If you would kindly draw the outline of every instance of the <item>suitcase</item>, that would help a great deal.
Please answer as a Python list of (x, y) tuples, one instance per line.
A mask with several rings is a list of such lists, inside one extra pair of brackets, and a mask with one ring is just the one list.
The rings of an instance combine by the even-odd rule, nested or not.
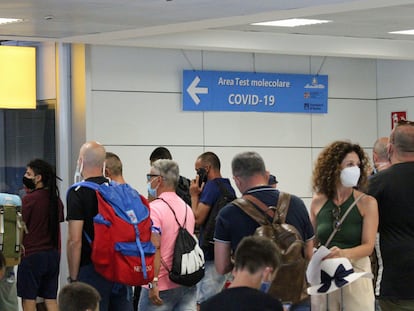
[(14, 266), (20, 264), (21, 255), (24, 249), (22, 243), (24, 233), (27, 230), (22, 218), (21, 209), (21, 200), (19, 196), (5, 193), (0, 193), (0, 250), (6, 259), (6, 266)]

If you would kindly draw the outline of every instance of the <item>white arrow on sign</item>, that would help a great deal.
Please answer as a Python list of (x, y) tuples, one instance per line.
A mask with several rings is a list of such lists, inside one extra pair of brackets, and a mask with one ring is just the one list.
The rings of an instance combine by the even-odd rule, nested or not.
[(200, 102), (200, 100), (197, 94), (208, 94), (208, 88), (204, 87), (197, 87), (199, 82), (200, 82), (200, 79), (197, 75), (195, 78), (187, 89), (188, 94), (189, 94), (197, 106)]

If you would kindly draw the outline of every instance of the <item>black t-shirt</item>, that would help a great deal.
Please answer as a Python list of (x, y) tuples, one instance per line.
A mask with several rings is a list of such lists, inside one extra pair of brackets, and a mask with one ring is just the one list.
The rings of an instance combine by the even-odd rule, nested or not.
[(369, 181), (369, 188), (368, 193), (376, 198), (378, 203), (379, 217), (379, 235), (380, 259), (378, 260), (380, 271), (378, 278), (381, 280), (379, 296), (383, 298), (406, 299), (414, 299), (414, 192), (414, 162), (407, 162), (392, 165), (391, 167), (372, 176)]
[(247, 287), (235, 287), (226, 289), (202, 303), (201, 306), (201, 311), (284, 311), (280, 301), (267, 294), (255, 289)]
[[(83, 228), (81, 257), (80, 266), (83, 266), (91, 263), (91, 247), (88, 238), (93, 241), (94, 237), (93, 218), (98, 212), (98, 205), (95, 191), (89, 188), (83, 187), (77, 187), (70, 190), (67, 196), (67, 220), (84, 220)], [(105, 177), (101, 176), (102, 177), (94, 177), (86, 179), (86, 181), (95, 182), (93, 183), (101, 184), (108, 181)]]

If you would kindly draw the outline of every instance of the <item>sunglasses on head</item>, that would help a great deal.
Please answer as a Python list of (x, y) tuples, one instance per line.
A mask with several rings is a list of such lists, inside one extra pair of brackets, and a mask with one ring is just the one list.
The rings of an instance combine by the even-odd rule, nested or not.
[(338, 232), (341, 228), (341, 221), (340, 223), (341, 215), (341, 208), (339, 206), (335, 206), (332, 210), (332, 215), (334, 219), (333, 220), (333, 228), (338, 230)]

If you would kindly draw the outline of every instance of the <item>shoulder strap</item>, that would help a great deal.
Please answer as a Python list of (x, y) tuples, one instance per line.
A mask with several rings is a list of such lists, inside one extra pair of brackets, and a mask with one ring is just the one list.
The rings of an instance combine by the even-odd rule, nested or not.
[(279, 195), (276, 207), (273, 206), (269, 207), (264, 203), (252, 195), (243, 195), (243, 198), (251, 202), (262, 210), (264, 214), (268, 215), (273, 218), (273, 223), (285, 223), (287, 213), (289, 208), (291, 196), (289, 193), (283, 192), (279, 192)]
[[(176, 214), (175, 212), (167, 201), (162, 198), (159, 197), (155, 199), (159, 199), (161, 200), (165, 203), (166, 203), (169, 208), (172, 212), (176, 221), (180, 228), (182, 228), (187, 229), (185, 228), (187, 217), (187, 204), (185, 204), (185, 219), (183, 225), (180, 224), (176, 216)], [(161, 252), (160, 255), (160, 259), (161, 263), (168, 272), (169, 273), (171, 272), (171, 268), (170, 270), (167, 265), (161, 256)]]
[(216, 183), (220, 190), (220, 193), (226, 195), (231, 195), (230, 191), (228, 189), (224, 184), (223, 182), (218, 180), (219, 179), (214, 179), (215, 183)]
[(173, 210), (171, 206), (167, 201), (162, 198), (158, 197), (157, 199), (159, 199), (163, 201), (165, 203), (166, 203), (169, 208), (172, 212), (176, 221), (179, 226), (179, 227), (184, 228), (185, 228), (187, 217), (187, 206), (185, 203), (185, 217), (183, 225), (180, 224), (176, 216), (176, 214), (174, 210)]
[(328, 246), (344, 221), (353, 208), (362, 197), (366, 195), (365, 194), (361, 194), (357, 199), (356, 198), (352, 204), (347, 210), (342, 217), (338, 222), (330, 236), (325, 244), (326, 247), (329, 247)]
[(88, 181), (81, 181), (71, 185), (67, 191), (66, 196), (68, 195), (71, 189), (75, 189), (76, 192), (80, 187), (86, 187), (96, 191), (99, 190), (100, 187), (105, 184), (108, 185), (115, 185), (116, 183), (112, 181), (109, 181), (102, 184), (98, 184), (94, 182)]
[(232, 203), (240, 208), (249, 216), (254, 220), (261, 225), (268, 224), (269, 222), (266, 217), (264, 210), (263, 212), (254, 206), (252, 202), (243, 197), (239, 198), (232, 201)]
[(291, 195), (289, 193), (283, 192), (279, 192), (278, 203), (277, 201), (276, 211), (278, 215), (280, 223), (284, 223), (286, 222), (286, 218), (290, 204)]

